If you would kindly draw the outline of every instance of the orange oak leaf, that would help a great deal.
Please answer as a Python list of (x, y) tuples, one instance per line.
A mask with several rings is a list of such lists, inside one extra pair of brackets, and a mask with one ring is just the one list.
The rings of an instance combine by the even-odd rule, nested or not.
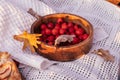
[[(41, 44), (41, 42), (37, 40), (41, 37), (39, 36), (42, 36), (42, 34), (31, 34), (26, 31), (22, 32), (24, 33), (18, 35), (14, 35), (14, 39), (21, 42), (24, 42), (23, 49), (23, 50), (27, 48), (28, 47), (30, 47), (31, 52), (34, 53), (35, 51), (36, 50), (34, 49), (39, 47), (38, 46), (37, 44)], [(35, 47), (35, 48), (34, 48), (34, 47)]]

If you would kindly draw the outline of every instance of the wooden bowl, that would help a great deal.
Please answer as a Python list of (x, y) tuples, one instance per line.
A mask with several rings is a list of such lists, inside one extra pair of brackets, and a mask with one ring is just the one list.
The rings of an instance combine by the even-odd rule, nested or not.
[(92, 26), (88, 21), (81, 17), (76, 15), (64, 13), (55, 13), (57, 14), (52, 14), (41, 17), (32, 24), (31, 29), (31, 33), (39, 33), (39, 28), (37, 28), (41, 25), (40, 24), (44, 22), (45, 23), (49, 22), (50, 21), (54, 22), (59, 18), (65, 18), (67, 22), (68, 21), (72, 21), (72, 22), (82, 26), (89, 35), (87, 39), (77, 44), (69, 46), (63, 46), (59, 47), (47, 45), (46, 43), (42, 42), (40, 47), (37, 50), (36, 48), (37, 53), (38, 53), (43, 56), (51, 60), (60, 61), (69, 61), (74, 60), (82, 56), (83, 55), (88, 53), (92, 46), (93, 36), (93, 28)]

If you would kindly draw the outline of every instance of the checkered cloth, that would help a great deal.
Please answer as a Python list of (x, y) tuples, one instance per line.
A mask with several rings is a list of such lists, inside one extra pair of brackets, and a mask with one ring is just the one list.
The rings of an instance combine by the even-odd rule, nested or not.
[[(119, 27), (120, 23), (120, 10), (115, 6), (103, 0), (98, 1), (96, 0), (79, 0), (81, 1), (75, 0), (49, 0), (51, 1), (45, 0), (5, 0), (1, 0), (0, 3), (0, 38), (1, 36), (0, 43), (0, 50), (3, 51), (8, 51), (13, 57), (15, 59), (20, 62), (26, 64), (21, 67), (20, 65), (20, 70), (23, 75), (26, 79), (27, 80), (117, 80), (118, 74), (118, 66), (120, 55), (119, 57), (120, 45), (120, 39), (119, 35), (120, 29)], [(95, 38), (96, 42), (94, 42), (91, 51), (100, 48), (109, 49), (111, 54), (115, 56), (115, 62), (113, 63), (104, 61), (104, 59), (97, 55), (89, 53), (81, 58), (74, 61), (68, 62), (60, 62), (55, 65), (52, 65), (45, 70), (38, 70), (40, 69), (41, 59), (46, 60), (51, 63), (52, 62), (36, 54), (31, 54), (30, 50), (28, 48), (24, 53), (21, 49), (22, 47), (22, 43), (18, 42), (13, 39), (13, 35), (15, 34), (19, 34), (25, 30), (30, 31), (30, 27), (32, 24), (36, 19), (30, 15), (26, 12), (29, 8), (33, 8), (36, 12), (42, 16), (45, 15), (53, 13), (70, 13), (78, 15), (83, 17), (87, 19), (94, 26), (94, 30), (95, 30), (97, 34), (97, 29), (102, 36), (102, 32), (100, 33), (100, 29), (102, 31), (106, 34), (104, 38), (101, 38), (99, 34), (99, 37), (102, 39)]]

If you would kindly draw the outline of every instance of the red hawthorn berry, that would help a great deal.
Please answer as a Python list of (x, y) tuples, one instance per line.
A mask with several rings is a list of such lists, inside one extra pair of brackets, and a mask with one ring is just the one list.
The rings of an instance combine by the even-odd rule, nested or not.
[(39, 27), (43, 30), (47, 28), (47, 25), (45, 24), (41, 24), (41, 27)]
[(50, 29), (46, 29), (45, 31), (46, 35), (50, 35), (52, 33)]
[(79, 28), (77, 24), (75, 24), (74, 27), (75, 30), (78, 30)]
[(58, 29), (55, 29), (55, 27), (52, 31), (53, 36), (54, 35), (58, 35), (59, 33)]
[(79, 43), (79, 38), (75, 37), (74, 36), (72, 43), (72, 44), (76, 44)]
[(56, 35), (55, 38), (56, 39), (59, 35)]
[(83, 40), (87, 39), (89, 35), (87, 34), (83, 34), (82, 37)]
[(53, 29), (54, 28), (54, 24), (51, 22), (50, 22), (47, 24), (48, 28)]
[(56, 24), (55, 26), (55, 30), (56, 29), (60, 30), (60, 24)]
[(53, 42), (55, 38), (54, 36), (50, 36), (46, 39), (50, 42)]
[(80, 40), (83, 40), (83, 35), (80, 35), (78, 36)]
[(57, 21), (57, 23), (62, 23), (63, 21), (63, 19), (62, 18), (58, 18)]
[(64, 29), (60, 29), (59, 32), (61, 35), (65, 34), (66, 30)]
[(84, 34), (84, 29), (80, 28), (79, 29), (75, 31), (76, 35), (80, 35)]
[(74, 33), (74, 29), (75, 28), (71, 27), (68, 29), (69, 33)]
[(48, 45), (53, 45), (55, 43), (51, 42), (48, 42)]
[(68, 27), (73, 27), (74, 25), (72, 22), (68, 22)]
[(61, 26), (62, 29), (67, 29), (68, 27), (67, 28), (67, 23), (65, 21)]

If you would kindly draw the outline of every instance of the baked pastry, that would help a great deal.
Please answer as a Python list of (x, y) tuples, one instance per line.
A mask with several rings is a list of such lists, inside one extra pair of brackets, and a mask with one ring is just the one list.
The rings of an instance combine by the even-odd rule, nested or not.
[(21, 76), (17, 67), (15, 63), (10, 57), (10, 55), (6, 52), (0, 52), (0, 80), (22, 80)]
[(119, 5), (120, 4), (120, 0), (106, 0), (116, 5)]

